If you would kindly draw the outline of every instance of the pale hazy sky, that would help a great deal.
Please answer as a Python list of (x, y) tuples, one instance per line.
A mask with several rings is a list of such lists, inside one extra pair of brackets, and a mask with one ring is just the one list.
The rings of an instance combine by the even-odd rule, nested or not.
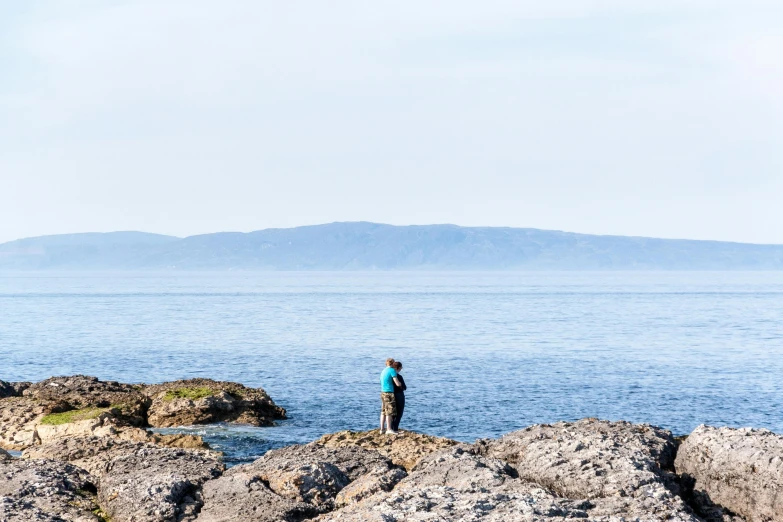
[(141, 230), (179, 235), (356, 220), (409, 224), (441, 223), (518, 226), (596, 233), (783, 243), (783, 3), (778, 0), (610, 0), (599, 2), (568, 0), (321, 1), (209, 0), (26, 0), (0, 3), (0, 241), (34, 235), (88, 231)]

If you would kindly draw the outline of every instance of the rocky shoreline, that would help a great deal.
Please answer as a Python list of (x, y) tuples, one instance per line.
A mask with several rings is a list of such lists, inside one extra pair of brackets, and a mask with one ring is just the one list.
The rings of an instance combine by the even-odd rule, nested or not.
[[(273, 450), (254, 462), (227, 469), (221, 456), (195, 435), (157, 435), (148, 428), (224, 422), (268, 426), (286, 415), (264, 391), (234, 383), (197, 379), (148, 386), (106, 382), (88, 376), (57, 377), (37, 383), (0, 383), (0, 518), (0, 522), (44, 521), (115, 522), (342, 521), (346, 522), (457, 521), (562, 521), (574, 519), (599, 522), (763, 522), (783, 520), (783, 437), (765, 430), (700, 427), (682, 441), (668, 431), (649, 425), (591, 419), (528, 427), (496, 439), (483, 439), (470, 444), (408, 431), (393, 438), (374, 431), (332, 433), (310, 443)], [(17, 459), (2, 449), (23, 452)]]

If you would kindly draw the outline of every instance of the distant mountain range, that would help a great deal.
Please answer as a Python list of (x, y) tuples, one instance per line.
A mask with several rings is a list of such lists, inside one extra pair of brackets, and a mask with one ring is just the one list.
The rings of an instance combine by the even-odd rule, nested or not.
[(347, 222), (283, 229), (269, 229), (246, 233), (223, 232), (182, 238), (139, 232), (88, 233), (35, 237), (0, 244), (0, 270), (126, 270), (149, 269), (205, 270), (249, 269), (256, 270), (783, 270), (783, 245), (763, 245), (709, 241), (592, 235), (524, 228), (464, 227), (449, 225), (397, 226), (362, 222)]

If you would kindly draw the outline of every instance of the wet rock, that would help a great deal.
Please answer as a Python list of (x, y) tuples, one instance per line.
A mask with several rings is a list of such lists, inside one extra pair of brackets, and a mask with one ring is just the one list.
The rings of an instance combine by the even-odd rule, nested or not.
[(479, 440), (476, 444), (477, 451), (483, 455), (500, 459), (510, 464), (523, 479), (535, 482), (566, 497), (577, 498), (598, 498), (616, 496), (671, 496), (670, 488), (676, 488), (676, 477), (668, 470), (672, 469), (676, 447), (670, 432), (648, 425), (585, 419), (574, 423), (562, 422), (551, 425), (536, 425), (505, 435), (499, 439)]
[[(208, 482), (204, 487), (204, 507), (198, 518), (199, 522), (238, 520), (257, 522), (263, 521), (296, 520), (329, 511), (333, 508), (336, 496), (353, 481), (360, 480), (366, 475), (396, 469), (390, 460), (376, 452), (357, 447), (333, 448), (311, 443), (306, 445), (296, 445), (271, 451), (251, 464), (234, 467), (218, 479)], [(378, 483), (391, 483), (391, 477), (382, 478), (376, 475)]]
[(101, 381), (94, 377), (78, 375), (67, 377), (55, 377), (33, 384), (24, 391), (24, 396), (34, 399), (41, 403), (56, 404), (62, 405), (55, 411), (82, 410), (95, 408), (112, 410), (119, 423), (136, 426), (144, 426), (146, 419), (146, 413), (150, 400), (140, 391), (142, 386), (126, 384), (110, 381)]
[(0, 520), (7, 522), (51, 521), (98, 522), (102, 520), (96, 515), (99, 511), (95, 499), (94, 479), (85, 471), (74, 466), (61, 462), (41, 460), (24, 460), (18, 459), (0, 460)]
[(767, 430), (746, 428), (739, 429), (710, 427), (702, 425), (696, 428), (679, 449), (675, 464), (676, 470), (693, 489), (692, 502), (707, 519), (718, 520), (730, 520), (735, 513), (751, 522), (763, 522), (783, 520), (783, 461), (783, 437)]
[(459, 444), (454, 440), (408, 431), (401, 431), (396, 437), (383, 434), (376, 430), (362, 432), (344, 431), (326, 435), (317, 440), (316, 443), (329, 447), (339, 448), (356, 446), (376, 451), (391, 459), (394, 464), (401, 466), (408, 470), (412, 469), (423, 457), (432, 453)]
[(217, 381), (199, 378), (166, 383), (146, 387), (144, 391), (152, 400), (148, 415), (149, 425), (156, 427), (167, 427), (224, 422), (247, 424), (258, 426), (272, 426), (275, 420), (286, 418), (284, 409), (276, 405), (262, 388), (249, 388), (237, 383)]

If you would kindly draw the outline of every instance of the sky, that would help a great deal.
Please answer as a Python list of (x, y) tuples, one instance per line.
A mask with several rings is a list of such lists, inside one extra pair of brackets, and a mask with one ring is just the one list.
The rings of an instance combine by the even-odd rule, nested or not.
[(271, 2), (264, 0), (29, 0), (0, 3), (0, 242), (37, 235), (93, 231), (140, 230), (181, 236), (220, 231), (243, 231), (339, 221), (372, 221), (397, 224), (452, 223), (469, 226), (516, 226), (602, 234), (783, 243), (783, 2), (770, 0), (547, 1), (507, 0)]

